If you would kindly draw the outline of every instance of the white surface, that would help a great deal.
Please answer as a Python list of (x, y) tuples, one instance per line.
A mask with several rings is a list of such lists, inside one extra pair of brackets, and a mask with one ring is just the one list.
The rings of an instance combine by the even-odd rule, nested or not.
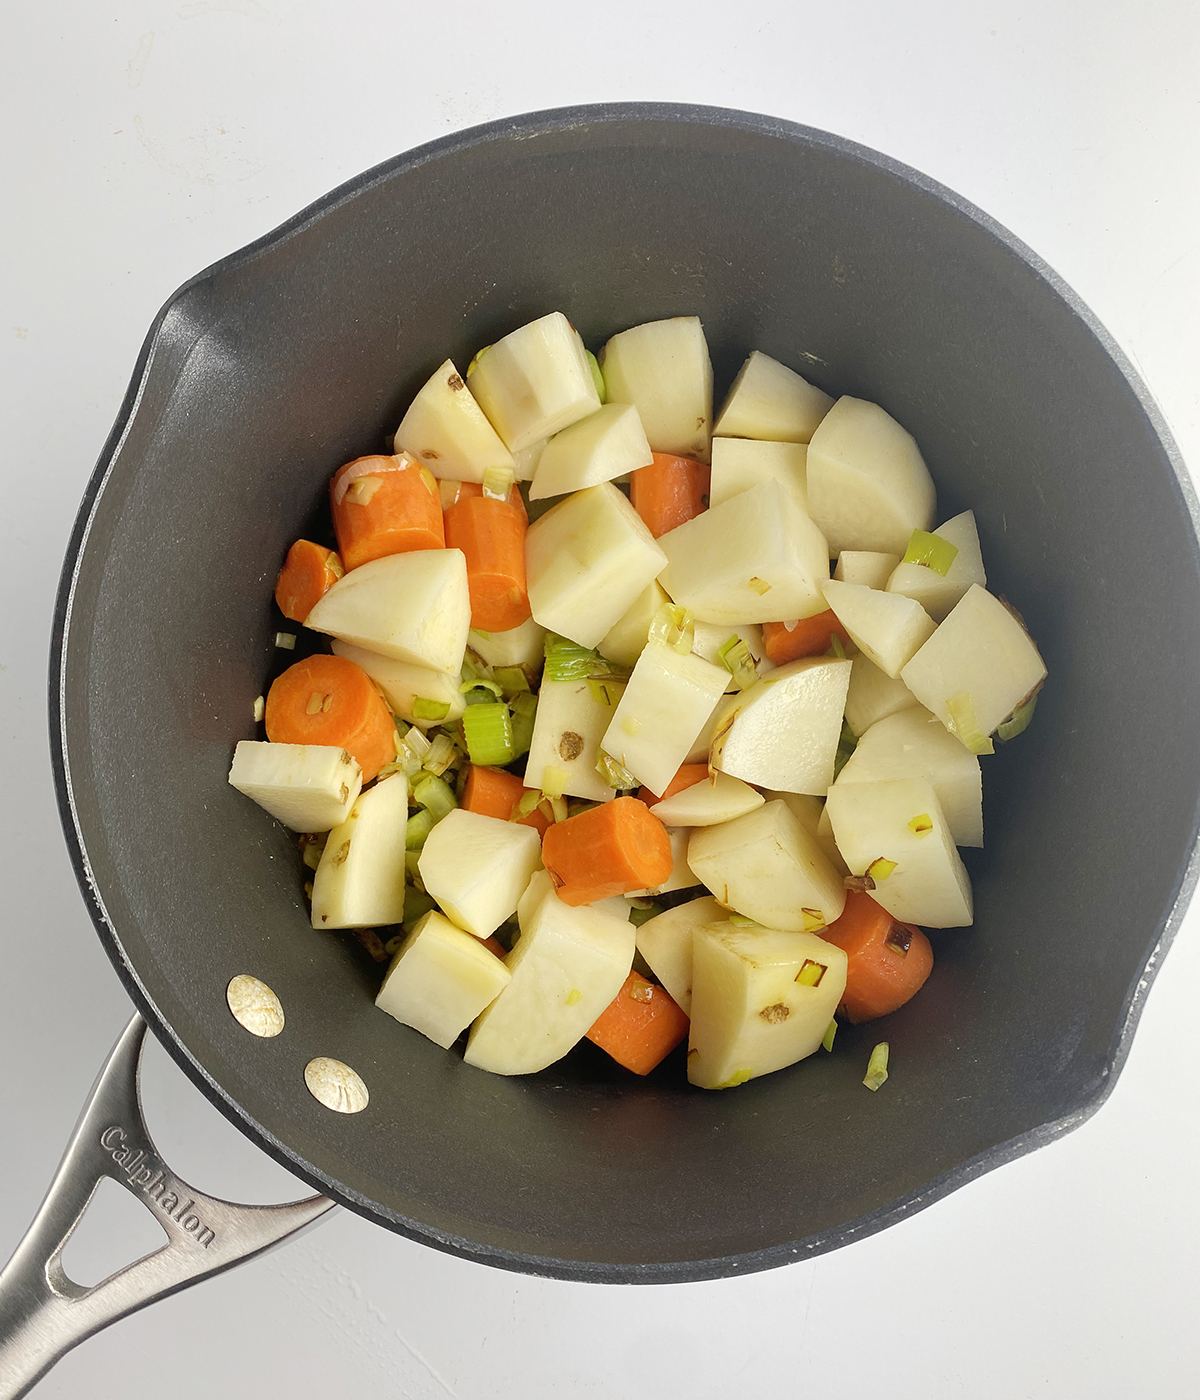
[[(4, 1141), (0, 1257), (8, 1253), (36, 1207), (97, 1067), (130, 1011), (78, 898), (55, 815), (47, 752), (44, 676), (54, 585), (76, 503), (110, 426), (150, 318), (178, 283), (364, 167), (450, 129), (526, 109), (605, 99), (683, 99), (756, 109), (826, 127), (878, 147), (959, 189), (1036, 248), (1086, 298), (1142, 370), (1190, 460), (1200, 462), (1195, 328), (1200, 322), (1197, 9), (1181, 0), (1017, 3), (765, 0), (752, 7), (617, 0), (601, 8), (522, 3), (433, 6), (317, 0), (64, 0), (6, 10), (3, 109), (3, 370), (7, 575), (0, 673), (4, 743), (3, 922), (0, 979), (0, 1114)], [(738, 1280), (635, 1291), (521, 1278), (467, 1264), (389, 1235), (344, 1212), (291, 1247), (132, 1318), (68, 1356), (36, 1393), (51, 1397), (377, 1396), (475, 1400), (877, 1394), (890, 1398), (1193, 1396), (1200, 1362), (1196, 1112), (1191, 1032), (1200, 991), (1200, 931), (1193, 911), (1157, 980), (1124, 1074), (1102, 1112), (1073, 1136), (984, 1178), (887, 1232), (810, 1263)], [(151, 1053), (150, 1122), (168, 1158), (205, 1189), (239, 1198), (284, 1199), (296, 1186), (230, 1128), (155, 1048)]]

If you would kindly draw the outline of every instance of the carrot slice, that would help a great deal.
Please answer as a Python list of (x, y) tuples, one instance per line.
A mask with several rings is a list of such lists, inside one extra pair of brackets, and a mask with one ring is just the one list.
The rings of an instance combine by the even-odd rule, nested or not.
[(709, 770), (706, 764), (683, 764), (662, 793), (658, 796), (644, 786), (639, 790), (638, 797), (649, 806), (665, 799), (709, 777)]
[(526, 508), (515, 485), (506, 501), (484, 495), (481, 486), (473, 483), (460, 483), (453, 502), (445, 510), (446, 545), (461, 550), (466, 558), (472, 627), (486, 631), (506, 631), (523, 624), (531, 615), (526, 583), (525, 539), (528, 523)]
[(441, 505), (437, 484), (431, 473), (411, 456), (403, 453), (393, 457), (376, 455), (358, 458), (344, 465), (333, 477), (330, 487), (333, 521), (344, 566), (348, 571), (377, 558), (396, 553), (443, 548), (445, 543)]
[[(511, 819), (515, 808), (527, 791), (520, 778), (503, 770), (479, 765), (469, 765), (461, 805), (465, 810), (507, 821)], [(517, 819), (517, 823), (533, 827), (542, 836), (550, 825), (550, 819), (536, 806), (527, 816)]]
[(394, 720), (372, 681), (361, 668), (347, 658), (317, 653), (289, 667), (271, 685), (266, 701), (264, 718), (268, 740), (274, 742), (338, 747), (346, 750), (360, 765), (365, 783), (376, 777), (381, 767), (395, 759)]
[(764, 649), (769, 660), (775, 665), (782, 665), (806, 656), (822, 654), (831, 648), (833, 636), (837, 636), (844, 646), (849, 644), (850, 637), (832, 610), (826, 610), (809, 618), (800, 620), (790, 628), (781, 622), (768, 622), (763, 624), (762, 632)]
[(558, 897), (568, 905), (576, 906), (639, 889), (658, 887), (668, 879), (674, 866), (666, 829), (638, 798), (620, 797), (550, 826), (543, 839), (543, 862), (556, 887)]
[(681, 1042), (688, 1032), (689, 1018), (663, 988), (650, 982), (632, 970), (614, 999), (585, 1035), (624, 1067), (639, 1075), (647, 1075)]
[(652, 463), (632, 472), (630, 480), (630, 498), (635, 510), (656, 538), (693, 518), (707, 508), (710, 485), (710, 467), (692, 459), (663, 453), (654, 453)]
[(274, 598), (285, 617), (302, 623), (319, 600), (345, 572), (338, 552), (301, 538), (291, 545), (276, 583)]
[(892, 1012), (909, 1000), (923, 986), (933, 967), (933, 952), (927, 936), (917, 927), (898, 922), (865, 893), (849, 891), (843, 914), (819, 934), (822, 938), (846, 951), (848, 959), (846, 988), (840, 1009), (852, 1023), (864, 1022)]

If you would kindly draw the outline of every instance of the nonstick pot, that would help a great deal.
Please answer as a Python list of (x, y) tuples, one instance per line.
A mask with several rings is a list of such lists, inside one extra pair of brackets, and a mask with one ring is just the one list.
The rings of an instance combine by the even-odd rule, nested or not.
[[(447, 137), (365, 174), (180, 289), (157, 318), (81, 510), (65, 566), (55, 626), (50, 702), (59, 800), (80, 883), (101, 939), (142, 1015), (200, 1089), (256, 1143), (328, 1198), (407, 1236), (486, 1264), (564, 1278), (626, 1283), (704, 1279), (780, 1265), (868, 1234), (1083, 1121), (1108, 1094), (1194, 879), (1200, 769), (1192, 722), (1200, 697), (1200, 568), (1193, 498), (1175, 448), (1143, 385), (1094, 317), (1033, 253), (960, 197), (881, 155), (830, 135), (761, 116), (706, 108), (629, 104), (536, 113)], [(920, 997), (882, 1023), (840, 1031), (836, 1051), (723, 1094), (691, 1090), (675, 1062), (637, 1081), (585, 1046), (542, 1074), (513, 1080), (480, 1073), (373, 1008), (378, 970), (352, 942), (309, 929), (295, 839), (225, 783), (233, 743), (256, 734), (251, 710), (274, 664), (271, 585), (288, 544), (314, 525), (332, 469), (383, 445), (411, 396), (447, 353), (458, 362), (527, 319), (563, 310), (593, 348), (624, 326), (681, 313), (703, 318), (721, 392), (750, 348), (776, 356), (828, 391), (875, 399), (917, 437), (938, 487), (940, 519), (974, 508), (993, 591), (1018, 601), (1051, 671), (1033, 727), (985, 764), (987, 847), (966, 857), (977, 895), (975, 927), (936, 935), (937, 967)], [(237, 973), (257, 975), (279, 994), (287, 1024), (270, 1040), (249, 1035), (227, 1010), (225, 989)], [(351, 1065), (370, 1092), (365, 1111), (331, 1113), (306, 1088), (305, 1066), (319, 1055)], [(871, 1044), (888, 1039), (893, 1077), (873, 1096), (860, 1084)], [(111, 1073), (129, 1086), (136, 1030)]]

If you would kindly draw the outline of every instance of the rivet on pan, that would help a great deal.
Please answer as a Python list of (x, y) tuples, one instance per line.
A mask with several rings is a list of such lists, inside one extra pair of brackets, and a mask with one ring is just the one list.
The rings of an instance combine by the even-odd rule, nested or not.
[(272, 989), (256, 977), (246, 974), (240, 974), (231, 979), (227, 987), (226, 998), (230, 1011), (242, 1027), (256, 1036), (268, 1038), (278, 1035), (284, 1029), (284, 1012), (279, 999)]
[(307, 1064), (304, 1074), (306, 1085), (314, 1097), (323, 1105), (333, 1111), (348, 1114), (359, 1112), (366, 1108), (369, 1101), (369, 1094), (365, 1084), (359, 1075), (345, 1063), (329, 1057), (316, 1057)]

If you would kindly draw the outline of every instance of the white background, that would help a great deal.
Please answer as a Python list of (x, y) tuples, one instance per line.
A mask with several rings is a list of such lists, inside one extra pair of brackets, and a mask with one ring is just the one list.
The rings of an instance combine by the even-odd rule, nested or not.
[[(97, 1067), (130, 1010), (86, 918), (58, 829), (48, 760), (44, 676), (54, 587), (76, 503), (113, 419), (150, 318), (177, 284), (363, 168), (444, 132), (522, 110), (614, 98), (695, 101), (753, 109), (817, 125), (873, 145), (954, 187), (1022, 236), (1084, 296), (1143, 372), (1189, 460), (1200, 463), (1200, 398), (1197, 391), (1200, 13), (1189, 0), (1041, 0), (1040, 4), (962, 0), (883, 0), (566, 4), (513, 0), (436, 5), (362, 0), (60, 0), (5, 8), (1, 116), (4, 547), (0, 720), (4, 741), (0, 995), (0, 1259), (8, 1253), (36, 1207)], [(292, 1246), (132, 1318), (70, 1355), (40, 1387), (43, 1397), (395, 1396), (476, 1400), (867, 1394), (891, 1397), (1190, 1397), (1200, 1392), (1195, 1009), (1200, 999), (1200, 923), (1192, 914), (1157, 981), (1123, 1076), (1102, 1112), (1073, 1136), (984, 1178), (884, 1234), (808, 1263), (745, 1279), (646, 1290), (575, 1285), (492, 1272), (408, 1243), (343, 1212)], [(154, 1046), (149, 1065), (150, 1124), (169, 1160), (203, 1188), (238, 1199), (290, 1199), (298, 1187), (229, 1127)], [(110, 1264), (118, 1227), (109, 1223), (92, 1242)]]

